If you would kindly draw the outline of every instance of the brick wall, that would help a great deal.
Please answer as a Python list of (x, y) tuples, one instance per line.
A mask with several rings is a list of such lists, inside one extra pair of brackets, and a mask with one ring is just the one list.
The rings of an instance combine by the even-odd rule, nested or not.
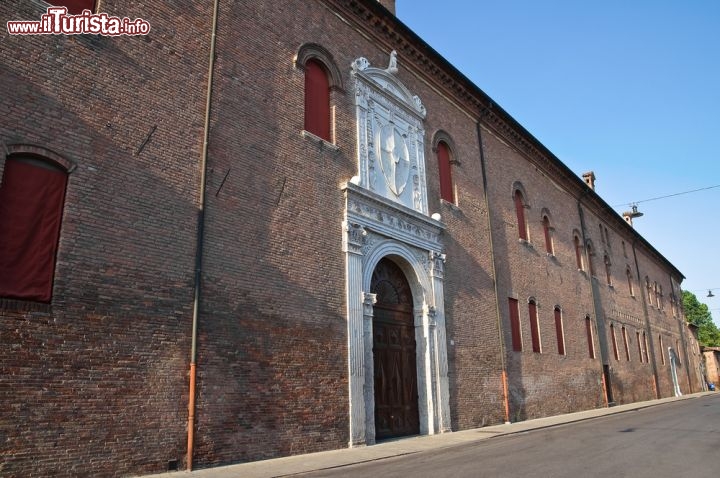
[[(69, 176), (58, 251), (52, 304), (48, 307), (6, 302), (0, 309), (1, 358), (0, 399), (5, 409), (0, 420), (0, 433), (7, 438), (0, 445), (0, 474), (4, 476), (113, 476), (167, 470), (169, 460), (183, 460), (187, 414), (187, 377), (200, 151), (209, 37), (208, 7), (191, 2), (146, 1), (141, 4), (106, 0), (101, 9), (112, 15), (147, 19), (153, 28), (147, 37), (52, 36), (2, 36), (0, 82), (3, 86), (0, 140), (5, 144), (32, 144), (51, 150), (77, 165)], [(2, 19), (38, 20), (47, 6), (43, 1), (11, 1), (0, 4)], [(0, 170), (6, 157), (0, 155)]]

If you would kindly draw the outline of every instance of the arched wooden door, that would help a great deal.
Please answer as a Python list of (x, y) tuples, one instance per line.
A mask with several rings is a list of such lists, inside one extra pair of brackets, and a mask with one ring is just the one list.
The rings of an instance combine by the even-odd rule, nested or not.
[(377, 439), (419, 434), (418, 395), (417, 387), (416, 350), (412, 295), (408, 282), (400, 268), (386, 257), (379, 262), (372, 276), (371, 292), (376, 294), (376, 303), (374, 307), (373, 328), (374, 383), (375, 391), (375, 430)]

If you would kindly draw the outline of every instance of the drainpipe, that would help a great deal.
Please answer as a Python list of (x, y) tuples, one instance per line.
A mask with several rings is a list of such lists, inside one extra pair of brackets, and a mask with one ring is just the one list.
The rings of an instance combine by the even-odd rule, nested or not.
[(485, 206), (488, 214), (487, 225), (487, 229), (492, 260), (492, 270), (494, 287), (497, 323), (499, 337), (503, 394), (504, 403), (505, 423), (510, 423), (509, 402), (509, 398), (507, 378), (507, 369), (505, 359), (505, 348), (503, 332), (502, 328), (496, 267), (496, 256), (494, 251), (488, 192), (486, 167), (480, 122), (484, 113), (484, 110), (476, 122), (476, 126), (480, 156), (484, 197)]
[(194, 437), (195, 415), (196, 380), (197, 336), (201, 281), (205, 214), (207, 159), (209, 136), (209, 127), (213, 76), (215, 60), (215, 51), (219, 0), (215, 0), (213, 8), (212, 30), (209, 59), (207, 89), (204, 120), (203, 143), (200, 161), (200, 185), (199, 198), (200, 202), (198, 207), (196, 249), (192, 325), (191, 349), (189, 379), (188, 417), (187, 432), (187, 470), (192, 471)]
[[(643, 305), (643, 310), (645, 318), (646, 329), (650, 337), (650, 345), (654, 352), (654, 347), (652, 344), (653, 339), (650, 326), (649, 312), (647, 305), (648, 298), (645, 295), (645, 286), (642, 280), (636, 250), (636, 239), (633, 239), (632, 245), (633, 257), (635, 263), (638, 283), (641, 293), (641, 298)], [(653, 376), (656, 395), (656, 399), (660, 398), (659, 378), (658, 373), (655, 355), (656, 354), (652, 353), (652, 360)], [(661, 350), (661, 354), (665, 352)]]

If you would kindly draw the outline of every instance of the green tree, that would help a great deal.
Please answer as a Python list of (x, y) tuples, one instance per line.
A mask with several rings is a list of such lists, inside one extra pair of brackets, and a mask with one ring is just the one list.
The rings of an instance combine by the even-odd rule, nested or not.
[(720, 346), (720, 329), (714, 324), (711, 314), (707, 305), (700, 302), (694, 294), (687, 291), (683, 291), (683, 305), (687, 321), (692, 324), (698, 327), (698, 338), (700, 343), (705, 346), (717, 347)]

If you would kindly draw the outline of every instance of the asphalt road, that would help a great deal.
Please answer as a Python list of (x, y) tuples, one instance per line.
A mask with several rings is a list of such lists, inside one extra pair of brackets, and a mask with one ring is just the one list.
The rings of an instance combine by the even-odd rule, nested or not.
[(415, 478), (460, 477), (631, 477), (635, 478), (698, 477), (720, 474), (720, 394), (675, 402), (546, 429), (542, 429), (437, 451), (425, 452), (305, 474), (304, 477), (392, 477)]

